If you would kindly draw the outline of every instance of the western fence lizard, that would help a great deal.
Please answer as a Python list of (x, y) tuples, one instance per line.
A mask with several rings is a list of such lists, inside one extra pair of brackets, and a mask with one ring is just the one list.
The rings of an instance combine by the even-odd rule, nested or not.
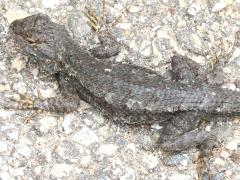
[(128, 124), (150, 124), (157, 121), (163, 127), (161, 144), (161, 148), (168, 151), (179, 151), (194, 146), (200, 145), (212, 135), (199, 127), (204, 119), (211, 119), (216, 116), (233, 115), (240, 113), (240, 94), (239, 92), (222, 89), (218, 86), (205, 83), (198, 75), (196, 71), (197, 67), (192, 67), (190, 62), (191, 60), (179, 55), (173, 56), (172, 61), (173, 80), (171, 81), (165, 79), (152, 70), (130, 64), (118, 63), (106, 60), (100, 60), (93, 56), (85, 49), (79, 46), (70, 36), (65, 27), (53, 22), (46, 15), (38, 14), (23, 19), (14, 21), (10, 26), (11, 35), (15, 41), (24, 51), (27, 55), (31, 56), (41, 69), (49, 73), (57, 76), (62, 89), (68, 86), (72, 89), (66, 95), (72, 100), (65, 100), (65, 103), (57, 103), (61, 100), (50, 99), (43, 103), (38, 101), (33, 104), (33, 108), (40, 108), (57, 111), (72, 111), (79, 102), (76, 96), (71, 96), (74, 92), (82, 99), (97, 107), (106, 115), (115, 121), (122, 122)]

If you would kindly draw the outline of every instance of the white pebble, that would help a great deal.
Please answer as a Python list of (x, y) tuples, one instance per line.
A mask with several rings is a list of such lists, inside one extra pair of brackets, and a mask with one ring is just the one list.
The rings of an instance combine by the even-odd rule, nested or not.
[(221, 87), (225, 89), (229, 89), (235, 91), (236, 89), (236, 85), (232, 83), (226, 83), (221, 86)]
[(162, 129), (162, 126), (159, 125), (159, 123), (153, 123), (151, 126), (151, 128), (155, 130), (159, 130)]
[(10, 85), (8, 84), (0, 84), (0, 92), (7, 91), (11, 90), (10, 89)]
[(24, 176), (24, 173), (25, 167), (21, 167), (16, 169), (11, 169), (11, 173), (10, 171), (11, 175), (16, 176)]
[(191, 7), (187, 10), (188, 14), (189, 14), (193, 16), (195, 16), (197, 13), (196, 9), (193, 7)]
[(9, 180), (13, 179), (13, 177), (12, 179), (9, 173), (4, 171), (0, 171), (0, 179), (5, 180)]
[(240, 142), (239, 140), (233, 140), (229, 142), (228, 142), (226, 146), (227, 149), (230, 150), (237, 150), (238, 149), (238, 145)]
[(71, 125), (74, 119), (75, 119), (75, 115), (73, 114), (68, 114), (64, 116), (64, 120), (63, 120), (62, 124), (61, 124), (66, 134), (68, 134), (72, 132)]
[(19, 83), (15, 83), (13, 86), (14, 91), (15, 90), (20, 94), (25, 94), (27, 90), (26, 88), (26, 84), (23, 82), (17, 82)]
[(63, 3), (65, 3), (60, 0), (42, 0), (42, 5), (46, 8), (57, 8), (55, 7), (59, 5)]
[(209, 125), (207, 126), (206, 126), (205, 130), (208, 132), (212, 131), (211, 130), (211, 126)]
[(135, 180), (136, 178), (135, 171), (131, 168), (127, 168), (126, 170), (126, 174), (125, 174), (119, 178), (121, 179), (119, 180)]
[(230, 154), (226, 151), (222, 151), (220, 154), (221, 157), (226, 158), (230, 157)]
[(129, 10), (131, 13), (135, 13), (140, 11), (140, 7), (138, 6), (131, 6), (129, 9)]
[(118, 24), (119, 28), (120, 28), (124, 30), (129, 30), (131, 28), (132, 24), (130, 23), (120, 23)]
[[(13, 111), (12, 111), (1, 109), (0, 112), (0, 117), (4, 119), (8, 119), (9, 118), (14, 114), (16, 113)], [(2, 130), (4, 131), (5, 127), (7, 129), (10, 127), (6, 126), (2, 126), (1, 129)]]
[(52, 168), (51, 173), (53, 176), (58, 178), (65, 177), (69, 176), (71, 171), (72, 171), (72, 167), (70, 165), (62, 163), (58, 163), (60, 164), (55, 164)]
[(17, 71), (18, 72), (22, 70), (25, 66), (26, 63), (21, 59), (21, 56), (17, 56), (14, 60), (12, 64), (13, 68), (15, 68)]
[(54, 117), (45, 117), (39, 120), (40, 126), (40, 131), (43, 132), (47, 132), (57, 125), (57, 119)]
[(74, 134), (72, 138), (73, 140), (74, 141), (78, 143), (83, 145), (88, 146), (94, 143), (99, 142), (99, 140), (95, 133), (87, 127), (83, 127), (80, 131)]
[(82, 157), (80, 162), (82, 166), (88, 166), (90, 164), (91, 160), (91, 156), (84, 156)]
[(99, 149), (99, 154), (103, 154), (106, 155), (111, 156), (115, 154), (117, 149), (117, 146), (112, 144), (108, 144), (106, 145), (101, 145)]
[(42, 168), (40, 166), (36, 166), (34, 169), (34, 173), (37, 175), (39, 175), (41, 172)]
[(156, 167), (158, 164), (158, 158), (154, 156), (149, 154), (150, 155), (145, 155), (142, 160), (145, 165), (146, 165), (148, 169), (152, 169)]
[(4, 17), (8, 20), (7, 21), (10, 23), (17, 19), (21, 19), (26, 17), (30, 15), (26, 12), (22, 10), (16, 10), (10, 9), (10, 11), (9, 9), (5, 15), (4, 13)]
[(23, 156), (26, 157), (30, 157), (31, 155), (31, 149), (27, 146), (21, 146), (17, 148), (17, 152)]
[(212, 10), (212, 12), (217, 12), (222, 10), (229, 5), (231, 5), (233, 2), (233, 0), (218, 0), (217, 3), (214, 4)]
[(4, 141), (0, 141), (0, 152), (4, 152), (8, 150), (8, 146), (7, 145)]
[(14, 130), (14, 131), (7, 134), (11, 140), (18, 140), (19, 136), (19, 134), (17, 130)]
[(193, 178), (191, 176), (177, 173), (173, 174), (175, 175), (170, 176), (170, 178), (168, 179), (175, 180), (190, 180)]
[(45, 99), (55, 97), (57, 96), (55, 89), (51, 88), (47, 88), (49, 89), (39, 89), (38, 91), (38, 95), (41, 99)]
[(136, 147), (134, 143), (131, 143), (127, 145), (126, 149), (130, 151), (131, 151), (131, 153), (135, 154), (136, 152)]
[(216, 158), (214, 161), (214, 164), (219, 165), (217, 166), (224, 167), (225, 165), (225, 164), (224, 160), (220, 158)]
[(152, 52), (151, 46), (151, 42), (146, 40), (144, 40), (141, 45), (140, 50), (142, 55), (146, 56), (150, 56)]

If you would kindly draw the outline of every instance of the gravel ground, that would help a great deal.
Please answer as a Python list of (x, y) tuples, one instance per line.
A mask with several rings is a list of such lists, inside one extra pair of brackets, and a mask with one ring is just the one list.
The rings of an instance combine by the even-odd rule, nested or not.
[[(43, 74), (39, 74), (39, 69), (34, 64), (29, 64), (26, 56), (22, 55), (8, 35), (8, 26), (13, 20), (41, 12), (50, 16), (53, 21), (63, 24), (68, 28), (74, 39), (87, 48), (92, 48), (98, 44), (97, 33), (90, 28), (86, 12), (93, 12), (99, 18), (97, 29), (108, 29), (122, 46), (122, 51), (115, 61), (124, 61), (153, 69), (168, 79), (170, 74), (169, 61), (174, 51), (187, 56), (207, 68), (216, 60), (226, 59), (227, 63), (224, 69), (224, 87), (239, 90), (240, 70), (240, 41), (237, 33), (240, 29), (240, 0), (234, 0), (192, 0), (188, 1), (184, 0), (173, 1), (161, 0), (106, 0), (104, 9), (100, 0), (15, 0), (0, 0), (0, 75), (0, 104), (1, 108), (12, 99), (18, 101), (22, 95), (32, 98), (47, 98), (60, 95), (56, 80)], [(102, 117), (100, 113), (89, 104), (82, 102), (78, 112), (63, 114), (18, 110), (8, 110), (0, 109), (0, 179), (113, 179), (129, 180), (138, 179), (153, 179), (188, 180), (197, 179), (197, 170), (196, 158), (199, 152), (195, 149), (173, 155), (167, 155), (155, 147), (158, 136), (156, 130), (161, 127), (157, 124), (153, 124), (151, 129), (139, 127), (124, 127), (117, 125)], [(229, 179), (240, 180), (240, 119), (237, 118), (231, 122), (225, 123), (219, 137), (222, 144), (213, 151), (213, 155), (209, 157), (208, 164), (213, 180)], [(106, 24), (105, 19), (111, 22)]]

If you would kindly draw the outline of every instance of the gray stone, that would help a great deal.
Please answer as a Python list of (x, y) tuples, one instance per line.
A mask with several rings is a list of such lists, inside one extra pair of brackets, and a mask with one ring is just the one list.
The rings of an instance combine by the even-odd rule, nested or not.
[(192, 160), (187, 154), (175, 154), (177, 155), (168, 156), (168, 157), (164, 159), (164, 163), (169, 166), (189, 166), (187, 165), (191, 164)]

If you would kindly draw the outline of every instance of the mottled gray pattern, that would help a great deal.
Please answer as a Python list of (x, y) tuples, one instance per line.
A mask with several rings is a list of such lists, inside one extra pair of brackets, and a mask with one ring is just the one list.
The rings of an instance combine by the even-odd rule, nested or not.
[[(141, 67), (104, 60), (100, 60), (94, 57), (72, 40), (66, 29), (61, 25), (51, 22), (47, 16), (37, 14), (21, 20), (14, 21), (10, 26), (10, 30), (15, 41), (26, 51), (23, 51), (34, 58), (34, 59), (46, 72), (67, 78), (69, 82), (80, 98), (92, 104), (100, 109), (109, 117), (119, 122), (130, 124), (149, 124), (157, 120), (166, 130), (174, 124), (176, 131), (170, 131), (164, 134), (167, 138), (162, 138), (169, 141), (163, 143), (162, 147), (166, 150), (181, 150), (193, 146), (199, 145), (211, 135), (203, 130), (197, 129), (202, 119), (210, 119), (211, 115), (232, 114), (238, 114), (240, 111), (240, 93), (238, 92), (222, 89), (215, 85), (206, 84), (194, 71), (189, 70), (189, 72), (183, 67), (177, 68), (179, 63), (173, 64), (173, 81), (167, 81), (156, 73), (150, 70)], [(64, 109), (56, 104), (56, 111), (60, 111), (64, 110), (69, 111), (73, 109), (69, 102)], [(173, 60), (184, 59), (182, 56), (174, 56)], [(42, 108), (52, 110), (55, 108), (48, 108), (46, 102)], [(53, 107), (53, 100), (49, 103)], [(70, 110), (66, 107), (71, 107)], [(176, 139), (179, 135), (181, 137)]]

